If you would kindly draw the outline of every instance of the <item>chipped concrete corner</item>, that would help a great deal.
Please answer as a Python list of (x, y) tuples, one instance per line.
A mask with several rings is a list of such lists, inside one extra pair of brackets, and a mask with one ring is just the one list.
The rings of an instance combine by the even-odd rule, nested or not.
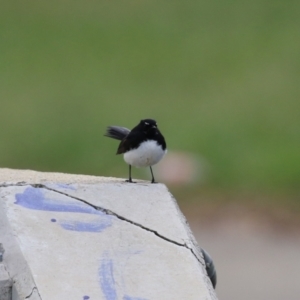
[(6, 270), (11, 289), (11, 298), (2, 300), (21, 300), (25, 299), (38, 300), (82, 299), (113, 300), (179, 299), (216, 300), (216, 294), (206, 274), (203, 258), (201, 252), (174, 199), (164, 185), (141, 182), (134, 184), (125, 183), (122, 179), (16, 170), (0, 169), (0, 240), (5, 250), (2, 263)]

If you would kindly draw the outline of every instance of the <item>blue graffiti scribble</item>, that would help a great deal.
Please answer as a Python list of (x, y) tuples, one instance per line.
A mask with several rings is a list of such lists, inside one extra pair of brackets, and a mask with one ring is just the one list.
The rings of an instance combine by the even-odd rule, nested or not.
[[(113, 270), (113, 263), (112, 259), (109, 258), (107, 252), (105, 252), (102, 259), (101, 258), (101, 263), (98, 271), (100, 279), (100, 282), (101, 288), (106, 300), (115, 300), (117, 299), (117, 295), (114, 277)], [(124, 295), (122, 299), (125, 300), (148, 300), (145, 298), (135, 297), (127, 296), (129, 295)]]
[(72, 190), (76, 190), (76, 187), (73, 186), (69, 184), (57, 183), (55, 184), (47, 184), (48, 187), (53, 188), (59, 188)]
[(102, 212), (97, 210), (94, 208), (83, 203), (76, 203), (75, 200), (72, 204), (70, 201), (55, 200), (57, 199), (46, 198), (42, 190), (38, 188), (28, 187), (23, 193), (19, 193), (15, 195), (15, 200), (16, 198), (15, 204), (19, 205), (26, 208), (36, 210), (66, 212), (83, 213), (100, 215), (104, 214)]
[[(74, 220), (61, 221), (59, 223), (61, 227), (67, 230), (83, 232), (101, 232), (108, 227), (112, 226), (112, 220), (113, 216), (107, 215), (84, 203), (77, 202), (70, 203), (70, 199), (67, 201), (60, 200), (48, 198), (44, 196), (43, 189), (27, 187), (24, 192), (15, 195), (15, 204), (19, 205), (25, 208), (36, 210), (61, 212), (80, 213), (98, 215), (98, 219), (90, 222), (85, 222)], [(55, 223), (57, 221), (54, 217), (50, 221)]]
[(104, 257), (101, 262), (99, 269), (100, 284), (106, 300), (116, 300), (117, 296), (113, 274), (113, 264), (112, 260), (106, 257)]
[(96, 220), (93, 222), (72, 221), (61, 221), (60, 223), (61, 227), (67, 230), (85, 232), (101, 232), (108, 227), (110, 227), (112, 224), (111, 216), (108, 216), (104, 215), (100, 220)]
[(145, 298), (133, 297), (126, 295), (124, 295), (123, 298), (123, 300), (148, 300)]

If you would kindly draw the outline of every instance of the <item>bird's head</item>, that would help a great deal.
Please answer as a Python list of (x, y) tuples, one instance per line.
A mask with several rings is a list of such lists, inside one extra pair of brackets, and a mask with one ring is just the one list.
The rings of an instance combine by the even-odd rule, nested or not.
[(154, 135), (157, 131), (157, 122), (155, 120), (151, 119), (143, 119), (145, 120), (141, 120), (139, 125), (147, 135)]

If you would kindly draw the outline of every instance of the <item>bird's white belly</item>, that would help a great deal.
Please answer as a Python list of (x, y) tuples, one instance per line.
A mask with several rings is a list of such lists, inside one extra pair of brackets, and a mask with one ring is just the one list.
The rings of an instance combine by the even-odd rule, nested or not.
[(126, 163), (136, 167), (146, 167), (151, 166), (159, 162), (162, 158), (166, 152), (166, 150), (163, 150), (161, 146), (158, 145), (156, 141), (144, 141), (139, 147), (139, 148), (131, 150), (125, 153), (124, 154), (124, 159)]

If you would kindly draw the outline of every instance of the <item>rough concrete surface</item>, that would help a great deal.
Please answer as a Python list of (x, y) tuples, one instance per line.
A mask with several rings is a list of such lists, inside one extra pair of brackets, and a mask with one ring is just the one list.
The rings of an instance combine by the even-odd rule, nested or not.
[(63, 300), (68, 299), (142, 300), (151, 299), (206, 299), (216, 299), (216, 295), (206, 274), (203, 259), (196, 243), (175, 201), (164, 185), (141, 182), (134, 184), (127, 183), (120, 179), (111, 178), (0, 169), (0, 238), (5, 248), (4, 263), (21, 299)]
[(12, 283), (8, 273), (3, 263), (0, 262), (0, 300), (11, 300), (12, 295), (11, 294), (11, 289)]

